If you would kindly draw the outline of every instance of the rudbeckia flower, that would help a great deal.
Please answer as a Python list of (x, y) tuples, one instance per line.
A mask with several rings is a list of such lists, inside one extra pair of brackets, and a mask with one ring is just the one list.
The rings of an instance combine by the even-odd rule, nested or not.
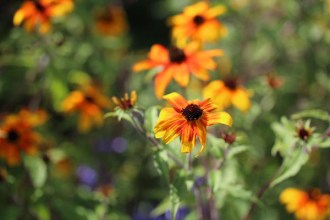
[(224, 37), (227, 33), (227, 29), (216, 17), (225, 13), (226, 9), (224, 6), (220, 5), (210, 8), (208, 4), (204, 1), (186, 7), (182, 14), (177, 15), (170, 18), (170, 24), (173, 26), (172, 33), (173, 38), (184, 42), (188, 39), (195, 40), (201, 42), (214, 41), (220, 38), (220, 37)]
[(188, 101), (179, 94), (174, 92), (164, 96), (163, 98), (168, 101), (171, 107), (166, 107), (161, 110), (159, 118), (154, 128), (156, 138), (162, 138), (165, 143), (167, 144), (172, 141), (177, 137), (180, 136), (181, 140), (181, 153), (189, 153), (194, 149), (196, 142), (196, 137), (197, 135), (202, 146), (198, 156), (205, 150), (206, 140), (206, 127), (211, 126), (218, 123), (230, 126), (232, 125), (232, 118), (228, 113), (216, 111), (217, 110), (217, 106), (211, 103), (209, 99), (202, 101), (196, 100)]
[(24, 27), (27, 31), (32, 32), (30, 31), (36, 30), (43, 34), (47, 33), (50, 29), (51, 23), (51, 19), (54, 17), (62, 16), (70, 12), (73, 8), (73, 0), (39, 0), (31, 1), (33, 0), (28, 0), (23, 3), (21, 7), (15, 14), (13, 20), (14, 25), (17, 26), (24, 22)]
[(68, 97), (63, 101), (62, 106), (64, 112), (72, 113), (73, 112), (78, 112), (79, 114), (78, 128), (80, 132), (85, 132), (89, 131), (93, 124), (94, 125), (101, 126), (103, 123), (103, 117), (102, 108), (110, 108), (110, 100), (100, 92), (98, 88), (94, 86), (86, 86), (80, 90), (76, 90), (70, 93)]
[(287, 188), (282, 192), (280, 196), (280, 200), (286, 207), (286, 208), (289, 213), (294, 213), (296, 218), (299, 220), (321, 220), (326, 219), (327, 216), (330, 216), (330, 195), (325, 194), (321, 194), (320, 189), (313, 189), (309, 191), (304, 191), (294, 188)]
[(244, 112), (248, 111), (251, 105), (250, 99), (250, 95), (248, 91), (238, 83), (237, 79), (233, 78), (229, 78), (222, 81), (220, 80), (215, 80), (211, 82), (204, 88), (203, 92), (204, 98), (211, 98), (214, 103), (218, 105), (221, 109), (224, 109), (233, 105), (241, 111)]
[(43, 123), (46, 119), (46, 113), (42, 111), (32, 112), (26, 110), (22, 110), (17, 114), (12, 114), (5, 117), (3, 123), (0, 128), (0, 157), (4, 158), (9, 165), (19, 165), (21, 158), (21, 153), (23, 152), (30, 155), (37, 153), (38, 149), (41, 139), (40, 135), (34, 131), (34, 127), (39, 125)]
[(111, 7), (103, 9), (104, 10), (101, 9), (97, 12), (95, 21), (95, 25), (99, 33), (104, 34), (102, 35), (116, 36), (120, 35), (124, 32), (125, 32), (127, 28), (127, 24), (125, 14), (123, 9), (117, 6), (111, 6)]
[(132, 91), (130, 97), (129, 97), (128, 93), (125, 93), (124, 97), (120, 98), (118, 98), (114, 96), (113, 95), (112, 100), (116, 106), (123, 110), (127, 110), (131, 109), (135, 106), (137, 99), (137, 95), (136, 91)]
[(161, 45), (157, 44), (153, 45), (148, 55), (149, 59), (139, 62), (133, 66), (133, 71), (139, 71), (158, 67), (160, 71), (156, 74), (155, 81), (155, 92), (156, 96), (160, 99), (163, 95), (168, 85), (173, 78), (180, 86), (185, 87), (189, 84), (190, 74), (192, 74), (199, 79), (205, 81), (209, 80), (209, 75), (207, 70), (213, 70), (216, 68), (216, 64), (212, 57), (223, 55), (223, 51), (218, 49), (214, 50), (200, 51), (197, 43), (189, 43), (186, 47), (182, 48), (174, 47), (167, 49)]

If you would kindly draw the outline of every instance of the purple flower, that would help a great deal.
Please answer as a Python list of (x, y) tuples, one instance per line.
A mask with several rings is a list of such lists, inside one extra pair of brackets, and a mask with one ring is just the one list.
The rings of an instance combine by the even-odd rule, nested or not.
[(96, 185), (98, 179), (98, 175), (96, 171), (90, 167), (85, 165), (81, 165), (77, 168), (76, 173), (81, 184), (88, 186), (91, 188), (94, 188)]

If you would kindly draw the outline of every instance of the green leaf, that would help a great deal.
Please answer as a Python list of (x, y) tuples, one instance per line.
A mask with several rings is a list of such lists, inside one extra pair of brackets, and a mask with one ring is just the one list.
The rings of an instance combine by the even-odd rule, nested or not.
[(67, 85), (61, 80), (54, 77), (52, 77), (50, 87), (50, 91), (52, 98), (53, 102), (53, 106), (57, 111), (61, 110), (61, 105), (68, 93)]
[(329, 137), (325, 139), (318, 145), (318, 147), (323, 148), (329, 148), (330, 146), (330, 137)]
[(168, 197), (166, 197), (157, 207), (152, 210), (151, 215), (153, 217), (159, 216), (160, 215), (164, 213), (168, 210), (169, 210), (170, 204), (171, 206), (170, 202), (170, 198)]
[(212, 190), (212, 192), (216, 192), (220, 189), (222, 174), (220, 170), (211, 170), (209, 174), (209, 183)]
[(330, 121), (330, 116), (329, 112), (322, 110), (318, 109), (314, 109), (312, 110), (306, 110), (292, 115), (291, 117), (295, 120), (308, 117), (318, 119), (325, 121)]
[(45, 163), (42, 159), (38, 157), (27, 156), (25, 157), (24, 158), (24, 163), (28, 171), (31, 178), (32, 183), (35, 188), (38, 188), (43, 186), (46, 180), (47, 176), (47, 168)]
[(155, 151), (153, 155), (154, 159), (154, 164), (158, 172), (166, 181), (167, 182), (169, 182), (169, 171), (168, 158), (166, 150), (160, 149), (156, 151)]
[(155, 125), (157, 121), (159, 116), (159, 112), (160, 106), (153, 106), (149, 108), (148, 108), (145, 113), (145, 125), (147, 132), (152, 133)]
[(171, 210), (171, 219), (176, 219), (177, 212), (179, 208), (180, 204), (179, 192), (177, 187), (173, 184), (170, 184), (170, 194)]
[(310, 155), (301, 148), (300, 147), (294, 151), (292, 155), (290, 155), (286, 156), (282, 164), (282, 167), (279, 173), (273, 180), (269, 186), (273, 187), (279, 183), (297, 174), (300, 170), (303, 165), (308, 161), (309, 156)]
[(219, 138), (217, 138), (214, 136), (209, 134), (207, 135), (208, 145), (209, 146), (208, 149), (209, 149), (211, 154), (216, 158), (219, 159), (223, 157), (223, 151), (225, 148), (226, 144), (224, 140)]
[(240, 146), (230, 147), (229, 150), (227, 157), (227, 159), (229, 159), (233, 157), (238, 154), (248, 150), (249, 148), (246, 146), (242, 145)]

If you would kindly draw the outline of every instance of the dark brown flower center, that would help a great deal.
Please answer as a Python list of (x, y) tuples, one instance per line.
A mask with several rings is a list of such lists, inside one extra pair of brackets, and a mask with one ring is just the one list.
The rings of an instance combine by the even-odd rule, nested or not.
[(7, 133), (7, 140), (10, 142), (15, 142), (20, 138), (20, 134), (15, 130), (14, 129), (10, 129)]
[(310, 189), (312, 190), (308, 190), (307, 193), (310, 200), (317, 201), (320, 199), (321, 195), (321, 193), (319, 189)]
[(204, 17), (200, 15), (196, 15), (193, 19), (194, 24), (196, 24), (198, 26), (204, 23), (205, 19)]
[(310, 135), (310, 134), (305, 128), (301, 128), (298, 130), (298, 134), (299, 138), (305, 141), (307, 140)]
[(171, 47), (169, 50), (169, 57), (171, 62), (175, 63), (179, 63), (179, 64), (186, 60), (186, 56), (183, 50), (176, 47)]
[(35, 1), (34, 3), (36, 8), (39, 12), (43, 12), (47, 9), (38, 1)]
[(225, 86), (231, 90), (236, 90), (237, 86), (237, 80), (233, 78), (228, 79), (224, 80)]
[(124, 109), (131, 109), (133, 107), (131, 99), (123, 99), (121, 100), (123, 107), (124, 105)]
[(183, 117), (184, 116), (188, 121), (192, 121), (197, 120), (202, 116), (203, 112), (203, 111), (198, 105), (194, 104), (189, 104), (188, 106), (183, 109), (182, 110)]
[(89, 103), (94, 103), (95, 101), (93, 97), (86, 95), (85, 97), (85, 101)]

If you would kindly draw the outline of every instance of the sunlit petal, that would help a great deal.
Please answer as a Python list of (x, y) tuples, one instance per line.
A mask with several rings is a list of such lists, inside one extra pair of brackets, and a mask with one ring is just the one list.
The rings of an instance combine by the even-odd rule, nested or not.
[(245, 112), (249, 110), (251, 106), (251, 103), (249, 97), (249, 93), (245, 90), (241, 88), (238, 88), (234, 93), (232, 99), (233, 105), (243, 112)]
[(226, 112), (212, 112), (214, 113), (210, 113), (207, 115), (208, 123), (207, 125), (210, 126), (216, 124), (222, 124), (226, 125), (231, 126), (233, 122), (232, 117)]
[(166, 100), (172, 105), (177, 112), (182, 112), (180, 111), (188, 105), (187, 100), (184, 98), (179, 94), (175, 92), (168, 94), (162, 97)]

